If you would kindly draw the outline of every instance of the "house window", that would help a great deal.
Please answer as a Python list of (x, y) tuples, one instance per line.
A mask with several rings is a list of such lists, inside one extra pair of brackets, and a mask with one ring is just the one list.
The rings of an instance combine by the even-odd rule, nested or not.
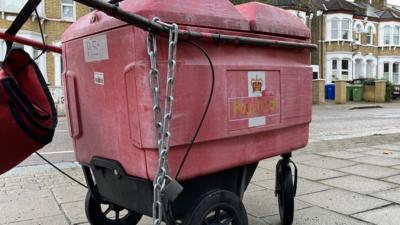
[(400, 26), (395, 26), (394, 31), (393, 40), (393, 44), (395, 45), (399, 45), (400, 43), (399, 44), (400, 38)]
[(394, 65), (393, 63), (393, 78), (392, 82), (396, 84), (399, 84), (399, 63), (395, 63)]
[(342, 75), (341, 79), (344, 80), (348, 80), (349, 78), (349, 60), (342, 60)]
[(367, 44), (368, 44), (372, 45), (373, 43), (373, 30), (372, 26), (369, 26), (367, 29)]
[(359, 23), (356, 27), (356, 31), (355, 42), (359, 44), (361, 43), (361, 39), (362, 27)]
[(61, 0), (61, 15), (62, 19), (70, 20), (74, 20), (75, 18), (75, 4), (73, 0)]
[(22, 8), (24, 6), (25, 2), (24, 0), (5, 0), (7, 1), (3, 1), (4, 5), (4, 7), (5, 11), (14, 12), (19, 12)]
[(387, 25), (387, 26), (384, 27), (384, 45), (390, 45), (391, 43), (391, 27)]
[(384, 77), (382, 77), (386, 80), (389, 80), (389, 72), (390, 74), (389, 69), (389, 63), (384, 63)]
[(338, 65), (338, 60), (332, 60), (332, 81), (336, 81), (338, 77), (337, 78), (338, 73), (338, 69), (337, 71)]
[(335, 40), (338, 39), (339, 39), (339, 20), (338, 18), (334, 18), (332, 19), (331, 30), (331, 39)]
[(372, 78), (374, 77), (374, 71), (375, 69), (373, 60), (367, 60), (366, 71), (367, 75), (366, 73), (366, 76)]
[(345, 40), (349, 40), (350, 38), (350, 19), (343, 19), (342, 22), (342, 39)]

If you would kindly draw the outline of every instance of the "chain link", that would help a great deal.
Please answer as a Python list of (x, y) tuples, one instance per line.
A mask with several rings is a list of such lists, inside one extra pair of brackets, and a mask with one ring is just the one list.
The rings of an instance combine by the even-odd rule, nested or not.
[(161, 225), (163, 214), (163, 206), (161, 197), (165, 190), (168, 180), (171, 180), (168, 175), (169, 174), (168, 161), (168, 155), (170, 147), (171, 131), (171, 124), (173, 112), (174, 96), (174, 85), (176, 73), (176, 56), (179, 32), (178, 25), (176, 24), (168, 24), (161, 21), (157, 18), (154, 18), (153, 21), (169, 29), (169, 37), (167, 74), (164, 109), (164, 113), (161, 107), (160, 92), (160, 73), (157, 66), (157, 38), (152, 32), (148, 32), (147, 37), (147, 51), (150, 58), (150, 64), (151, 68), (149, 74), (150, 85), (153, 93), (153, 114), (154, 124), (156, 131), (156, 141), (159, 152), (159, 162), (157, 174), (154, 180), (153, 221), (153, 225)]

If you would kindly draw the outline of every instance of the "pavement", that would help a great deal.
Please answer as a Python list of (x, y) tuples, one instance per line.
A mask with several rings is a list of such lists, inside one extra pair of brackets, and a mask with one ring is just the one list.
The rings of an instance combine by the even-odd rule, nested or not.
[[(295, 202), (294, 225), (360, 225), (365, 224), (400, 225), (400, 129), (395, 127), (400, 125), (400, 104), (387, 104), (381, 109), (349, 110), (350, 105), (342, 106), (327, 105), (314, 107), (314, 121), (311, 127), (310, 142), (306, 148), (294, 152), (293, 158), (299, 169), (298, 193)], [(34, 165), (39, 163), (27, 163), (0, 176), (0, 225), (70, 225), (87, 224), (84, 208), (84, 199), (86, 190), (68, 179), (47, 165)], [(280, 224), (277, 200), (274, 195), (274, 186), (275, 166), (279, 156), (261, 161), (246, 193), (243, 201), (247, 211), (250, 225), (271, 225)], [(57, 164), (65, 171), (83, 182), (82, 173), (78, 164), (69, 160), (69, 156), (65, 156), (66, 160)], [(152, 225), (151, 218), (146, 217), (141, 220), (140, 225)], [(72, 151), (65, 146), (57, 146), (61, 152)], [(58, 151), (49, 148), (43, 151), (53, 153)], [(65, 153), (46, 155), (59, 157)], [(36, 159), (28, 159), (32, 162)]]

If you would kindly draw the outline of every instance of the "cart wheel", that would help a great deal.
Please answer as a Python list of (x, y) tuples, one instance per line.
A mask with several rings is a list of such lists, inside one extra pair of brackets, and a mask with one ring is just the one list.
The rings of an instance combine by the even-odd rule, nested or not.
[(200, 201), (187, 213), (183, 220), (182, 224), (187, 225), (248, 225), (247, 213), (243, 204), (239, 197), (235, 194), (231, 192), (223, 190), (216, 190), (208, 193), (204, 195)]
[(292, 173), (291, 167), (287, 164), (282, 163), (280, 167), (280, 171), (278, 180), (279, 182), (280, 189), (277, 194), (278, 194), (278, 199), (280, 216), (282, 225), (290, 225), (293, 223), (294, 211), (294, 189)]
[(92, 195), (90, 191), (88, 191), (85, 201), (85, 207), (86, 215), (91, 225), (136, 225), (141, 219), (142, 215), (135, 212), (125, 209), (114, 204), (98, 202)]

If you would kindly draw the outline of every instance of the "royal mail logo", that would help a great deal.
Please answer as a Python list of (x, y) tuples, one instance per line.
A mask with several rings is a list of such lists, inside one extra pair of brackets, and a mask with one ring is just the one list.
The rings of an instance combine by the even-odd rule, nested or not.
[(253, 93), (262, 93), (263, 80), (259, 78), (258, 77), (257, 75), (256, 78), (252, 79), (251, 82)]
[(265, 72), (261, 71), (250, 71), (252, 72), (248, 72), (248, 96), (251, 97), (259, 97), (263, 95), (263, 93), (266, 89), (266, 76)]

